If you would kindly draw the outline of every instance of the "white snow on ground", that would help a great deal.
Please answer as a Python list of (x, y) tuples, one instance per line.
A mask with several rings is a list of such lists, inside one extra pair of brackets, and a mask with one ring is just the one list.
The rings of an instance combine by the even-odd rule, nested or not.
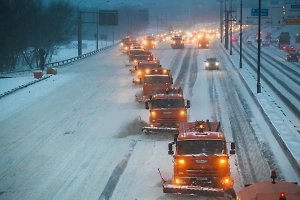
[[(170, 179), (172, 175), (172, 157), (167, 154), (167, 144), (173, 138), (153, 138), (136, 133), (135, 126), (139, 127), (139, 115), (143, 120), (148, 121), (148, 111), (134, 101), (134, 95), (141, 89), (132, 85), (129, 75), (128, 68), (124, 68), (124, 62), (115, 46), (100, 54), (58, 69), (58, 74), (40, 82), (6, 96), (0, 99), (0, 122), (10, 123), (13, 119), (18, 120), (19, 124), (14, 127), (3, 126), (0, 130), (3, 139), (0, 146), (1, 167), (0, 174), (0, 192), (14, 194), (14, 198), (41, 199), (98, 199), (105, 187), (116, 165), (125, 165), (126, 157), (130, 156), (130, 160), (125, 173), (120, 176), (116, 189), (110, 199), (183, 199), (174, 195), (166, 195), (162, 193), (162, 185), (156, 168), (160, 168), (165, 179)], [(194, 95), (191, 100), (193, 106), (189, 111), (189, 116), (191, 120), (211, 118), (211, 107), (200, 108), (209, 98), (202, 90), (208, 82), (203, 71), (198, 72), (198, 78), (196, 84), (202, 87), (194, 87)], [(0, 93), (10, 90), (21, 84), (25, 84), (34, 79), (31, 73), (29, 77), (25, 76), (12, 78), (0, 79)], [(288, 181), (299, 181), (299, 179), (291, 169), (286, 169), (283, 173)], [(260, 119), (254, 119), (252, 125), (262, 132), (272, 133), (268, 128), (261, 127)], [(248, 84), (253, 84), (253, 78), (243, 70), (239, 70)], [(273, 152), (282, 152), (276, 141), (269, 141)], [(250, 107), (254, 117), (260, 115), (258, 108), (254, 109), (255, 105), (251, 103)], [(263, 105), (271, 103), (260, 94), (256, 96), (260, 103), (266, 101)], [(284, 170), (287, 159), (282, 155), (282, 162), (278, 163)], [(166, 56), (174, 55), (173, 51), (162, 58), (162, 65), (167, 64)], [(198, 65), (200, 66), (204, 59), (204, 55), (198, 55)], [(232, 60), (238, 66), (238, 55), (233, 55)], [(296, 148), (299, 144), (294, 141), (286, 144)], [(253, 102), (250, 94), (245, 95), (246, 101)], [(266, 135), (262, 133), (260, 140), (269, 140)], [(61, 50), (58, 55), (65, 59), (64, 50)], [(39, 122), (39, 126), (32, 124), (32, 120)], [(197, 197), (187, 197), (184, 199), (197, 199)], [(239, 177), (238, 172), (234, 172), (234, 176)], [(11, 129), (15, 132), (4, 132)], [(30, 191), (23, 194), (18, 192)], [(6, 152), (5, 157), (1, 152)], [(95, 75), (102, 77), (98, 79)], [(134, 151), (130, 154), (132, 147)], [(9, 151), (5, 148), (9, 146)]]

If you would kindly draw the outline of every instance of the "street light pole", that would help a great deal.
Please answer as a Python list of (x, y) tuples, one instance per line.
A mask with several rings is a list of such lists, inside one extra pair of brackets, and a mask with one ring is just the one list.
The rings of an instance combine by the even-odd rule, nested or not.
[(96, 50), (100, 49), (98, 47), (99, 34), (98, 36), (99, 32), (99, 29), (98, 31), (99, 27), (99, 6), (105, 3), (111, 2), (108, 0), (107, 1), (100, 3), (97, 7), (97, 13), (98, 11), (97, 17), (96, 30), (97, 30), (96, 37), (97, 42), (96, 43)]
[(82, 0), (78, 2), (77, 7), (77, 15), (78, 31), (77, 35), (78, 33), (78, 56), (81, 56), (82, 54), (82, 24), (81, 20), (82, 16), (81, 16), (82, 14), (80, 10), (79, 12), (79, 4), (84, 0)]
[(240, 62), (239, 65), (240, 63), (240, 68), (242, 68), (242, 0), (240, 0)]
[[(132, 11), (130, 11), (130, 23), (131, 21), (130, 26), (130, 33), (132, 36)], [(132, 8), (138, 7), (141, 5), (135, 5), (137, 6), (133, 6)]]
[[(114, 40), (115, 42), (114, 37), (114, 26), (113, 24), (113, 28), (112, 37), (113, 43), (114, 45)], [(113, 7), (114, 9), (118, 6), (122, 5), (123, 3), (124, 2), (120, 3), (116, 5)]]
[(232, 11), (232, 0), (230, 0), (230, 55), (232, 55), (232, 31), (233, 25), (232, 20), (233, 22)]
[(220, 0), (220, 39), (222, 44), (223, 30), (223, 8), (222, 10), (223, 5), (221, 4), (223, 4), (223, 0)]
[(260, 76), (260, 54), (261, 40), (261, 36), (260, 32), (261, 26), (261, 0), (259, 0), (258, 17), (258, 61), (257, 65), (258, 63), (257, 70), (257, 93), (261, 93), (261, 89)]

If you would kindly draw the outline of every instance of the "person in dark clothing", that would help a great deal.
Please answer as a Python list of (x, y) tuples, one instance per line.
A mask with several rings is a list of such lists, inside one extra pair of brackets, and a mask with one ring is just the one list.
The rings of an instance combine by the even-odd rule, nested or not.
[(40, 61), (39, 66), (42, 71), (44, 70), (45, 62), (45, 56), (46, 52), (45, 49), (39, 49), (39, 53)]

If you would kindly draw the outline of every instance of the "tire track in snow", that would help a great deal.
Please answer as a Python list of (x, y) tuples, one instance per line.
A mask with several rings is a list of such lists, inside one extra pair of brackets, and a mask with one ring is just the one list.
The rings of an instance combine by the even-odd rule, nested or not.
[(184, 49), (180, 49), (177, 53), (172, 60), (172, 61), (169, 66), (169, 68), (171, 71), (172, 74), (176, 69), (178, 64), (179, 64), (181, 58), (182, 52), (183, 54)]
[(208, 71), (208, 75), (207, 77), (209, 85), (208, 91), (209, 93), (210, 105), (212, 109), (210, 110), (214, 111), (212, 113), (212, 120), (217, 121), (216, 104), (215, 95), (214, 95), (216, 92), (216, 88), (214, 82), (214, 76), (213, 71)]
[(128, 161), (131, 156), (133, 150), (137, 142), (136, 141), (132, 141), (129, 147), (129, 152), (126, 156), (126, 158), (121, 161), (115, 168), (112, 173), (107, 183), (98, 200), (106, 200), (110, 199), (115, 189), (120, 177), (126, 169)]
[(174, 86), (184, 88), (186, 76), (186, 74), (188, 71), (190, 63), (191, 51), (193, 49), (189, 48), (185, 56), (184, 57), (180, 70), (176, 79), (174, 83)]
[[(219, 71), (220, 77), (220, 81), (223, 91), (227, 94), (228, 109), (230, 114), (229, 116), (232, 132), (232, 136), (236, 144), (237, 154), (239, 166), (241, 170), (244, 180), (244, 184), (249, 184), (265, 180), (267, 180), (269, 176), (270, 169), (268, 164), (265, 160), (260, 150), (259, 143), (250, 124), (245, 111), (242, 105), (241, 101), (242, 101), (237, 93), (238, 89), (234, 83), (232, 87), (233, 80), (232, 80), (230, 72), (227, 71), (223, 76)], [(226, 60), (222, 57), (221, 55), (222, 60)]]
[(195, 49), (194, 52), (192, 60), (191, 68), (190, 72), (189, 81), (189, 94), (191, 98), (193, 95), (193, 88), (196, 81), (197, 80), (198, 70), (197, 58), (199, 53), (199, 49)]

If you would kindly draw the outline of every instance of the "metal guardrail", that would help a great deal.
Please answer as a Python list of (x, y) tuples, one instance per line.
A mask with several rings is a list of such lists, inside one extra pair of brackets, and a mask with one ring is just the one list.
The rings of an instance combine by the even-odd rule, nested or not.
[(68, 59), (64, 60), (51, 63), (49, 63), (45, 64), (46, 69), (47, 68), (52, 67), (56, 67), (69, 64), (82, 59), (85, 58), (90, 57), (88, 56), (94, 55), (109, 48), (114, 46), (118, 44), (119, 44), (120, 41), (112, 45), (107, 46), (103, 48), (90, 52), (87, 53), (80, 56), (75, 57)]
[[(119, 44), (120, 42), (119, 40), (118, 42), (112, 45), (110, 45), (100, 49), (87, 53), (80, 56), (75, 57), (61, 61), (45, 64), (45, 67), (56, 67), (69, 64), (74, 62), (88, 57), (92, 55), (94, 55), (109, 48)], [(52, 75), (48, 75), (36, 80), (35, 80), (12, 89), (6, 92), (2, 93), (0, 93), (0, 99), (5, 96), (14, 92), (21, 89), (46, 79), (50, 77)], [(6, 74), (6, 77), (4, 75), (3, 78), (10, 78), (12, 78), (8, 76), (8, 74), (13, 73), (20, 73), (31, 72), (40, 69), (32, 69), (30, 70), (26, 70), (10, 72), (0, 73), (1, 74), (3, 75)]]
[(271, 132), (277, 141), (282, 150), (286, 155), (291, 165), (295, 171), (298, 176), (299, 178), (300, 176), (300, 163), (298, 163), (298, 160), (294, 157), (294, 153), (293, 153), (285, 142), (280, 133), (278, 129), (273, 122), (269, 116), (269, 115), (265, 110), (263, 106), (262, 106), (257, 98), (255, 98), (255, 96), (250, 87), (247, 83), (246, 81), (238, 70), (230, 57), (226, 52), (222, 45), (221, 44), (219, 45), (222, 50), (223, 51), (230, 62), (234, 67), (235, 72), (238, 74), (248, 91), (251, 95), (254, 101), (260, 110), (261, 113), (266, 121), (269, 125), (271, 130), (273, 130)]
[[(117, 41), (116, 43), (99, 49), (91, 52), (89, 52), (80, 56), (75, 57), (64, 60), (51, 63), (44, 64), (46, 68), (52, 67), (56, 67), (66, 65), (80, 60), (88, 57), (92, 55), (94, 55), (107, 49), (114, 46), (119, 44), (120, 42), (121, 41)], [(7, 75), (13, 73), (30, 72), (37, 70), (41, 70), (38, 68), (34, 69), (20, 70), (17, 71), (1, 72), (0, 71), (0, 76), (3, 75)]]

